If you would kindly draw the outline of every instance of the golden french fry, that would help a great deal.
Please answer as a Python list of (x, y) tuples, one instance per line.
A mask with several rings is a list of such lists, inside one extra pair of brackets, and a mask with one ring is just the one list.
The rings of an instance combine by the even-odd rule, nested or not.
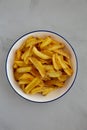
[(49, 56), (50, 57), (52, 57), (53, 54), (54, 53), (46, 49), (45, 49), (41, 51), (43, 52), (41, 53), (43, 53)]
[(25, 48), (26, 42), (23, 42), (21, 46), (20, 45), (19, 50), (21, 50), (21, 51)]
[(69, 66), (64, 62), (63, 58), (64, 57), (59, 55), (58, 58), (60, 63), (64, 70), (67, 74), (67, 75), (71, 76), (73, 72), (71, 68), (69, 68)]
[(28, 66), (23, 62), (25, 61), (18, 60), (16, 61), (14, 61), (14, 65), (16, 65), (18, 67), (23, 67)]
[(63, 56), (62, 55), (58, 55), (57, 57), (63, 69), (67, 68), (67, 66), (64, 61), (63, 58)]
[(14, 63), (13, 66), (14, 70), (15, 69), (18, 67), (17, 64)]
[[(59, 41), (55, 41), (57, 40), (52, 39), (52, 43), (56, 45), (61, 45), (63, 44)], [(64, 47), (64, 44), (63, 45)]]
[(35, 87), (40, 83), (40, 79), (36, 77), (36, 78), (33, 79), (25, 88), (25, 92), (28, 93)]
[(49, 37), (48, 37), (41, 43), (40, 47), (41, 49), (45, 47), (51, 43), (52, 39)]
[(43, 91), (42, 90), (43, 86), (37, 86), (36, 88), (32, 89), (30, 93), (33, 94), (39, 93)]
[(30, 36), (25, 40), (26, 44), (30, 42), (28, 41), (35, 39), (33, 36)]
[(21, 58), (21, 51), (18, 49), (16, 52), (15, 60), (20, 60)]
[(24, 91), (22, 92), (25, 92), (25, 88), (24, 90), (26, 84), (20, 84), (20, 88)]
[(29, 71), (33, 68), (31, 67), (20, 67), (19, 69), (18, 67), (16, 71), (19, 73), (31, 72)]
[(38, 51), (36, 47), (33, 47), (33, 51), (35, 55), (43, 59), (49, 59), (51, 58), (47, 55), (39, 51)]
[(51, 72), (47, 72), (47, 74), (49, 77), (56, 78), (60, 77), (62, 74), (62, 72), (60, 71), (55, 72), (57, 71), (49, 71)]
[(67, 75), (71, 76), (73, 72), (71, 68), (68, 67), (63, 70), (67, 73)]
[(43, 78), (45, 75), (45, 70), (43, 66), (40, 61), (33, 57), (29, 58), (29, 59), (35, 67), (39, 72)]
[(54, 45), (54, 46), (51, 45), (48, 49), (49, 51), (53, 51), (58, 49), (59, 48), (58, 45)]
[(24, 73), (19, 79), (19, 80), (30, 79), (32, 80), (34, 78), (31, 74), (27, 73)]
[(42, 95), (46, 96), (46, 95), (56, 89), (54, 88), (56, 87), (49, 87), (51, 88), (47, 88), (42, 91)]
[(31, 73), (32, 76), (37, 77), (41, 77), (40, 73), (39, 72), (36, 68), (33, 67), (30, 73)]
[(58, 87), (63, 87), (64, 86), (64, 82), (58, 80), (59, 78), (58, 79), (54, 79), (46, 81), (45, 84), (48, 86), (54, 86), (54, 85)]
[(62, 68), (62, 67), (58, 59), (58, 54), (55, 54), (57, 64), (59, 68), (60, 71)]
[(55, 44), (54, 45), (50, 45), (48, 49), (50, 51), (52, 51), (57, 52), (55, 51), (61, 48), (64, 48), (64, 44), (57, 44), (59, 45)]
[(39, 41), (37, 38), (30, 38), (32, 39), (28, 39), (26, 43), (26, 47), (28, 47), (33, 46), (42, 42), (41, 38)]
[(32, 46), (30, 46), (25, 52), (22, 56), (22, 58), (27, 65), (28, 63), (28, 56), (29, 58), (32, 54)]
[(18, 73), (16, 70), (14, 73), (14, 77), (16, 80), (17, 82), (19, 79), (22, 75), (22, 73)]
[(26, 47), (29, 47), (35, 44), (37, 40), (35, 40), (37, 39), (33, 37), (31, 38), (26, 40)]
[(72, 67), (71, 63), (70, 58), (67, 58), (65, 62), (66, 64), (72, 68)]
[(23, 59), (27, 57), (28, 57), (29, 53), (29, 47), (23, 54), (21, 57), (21, 59)]
[(62, 82), (66, 81), (68, 77), (68, 75), (67, 74), (63, 74), (59, 77), (57, 78)]
[(28, 79), (21, 79), (23, 80), (20, 79), (18, 83), (20, 84), (18, 85), (29, 84), (31, 81)]
[(53, 66), (55, 70), (59, 70), (59, 67), (57, 63), (56, 55), (54, 53), (52, 57)]
[(39, 61), (43, 64), (48, 64), (48, 60), (45, 60), (40, 58)]
[(54, 71), (53, 65), (44, 65), (45, 70), (48, 71)]
[(69, 54), (63, 50), (61, 49), (57, 49), (56, 51), (57, 53), (62, 55), (63, 56), (64, 56), (69, 59)]

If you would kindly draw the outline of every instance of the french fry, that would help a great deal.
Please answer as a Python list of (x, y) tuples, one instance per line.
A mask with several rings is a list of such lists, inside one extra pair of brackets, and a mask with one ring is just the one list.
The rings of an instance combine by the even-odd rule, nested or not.
[(26, 44), (26, 48), (27, 47), (33, 46), (42, 42), (42, 40), (39, 40), (35, 38), (30, 38), (32, 39), (28, 39)]
[(43, 66), (40, 61), (39, 62), (36, 58), (33, 57), (29, 58), (29, 59), (35, 67), (39, 72), (43, 78), (45, 75), (45, 70)]
[(47, 88), (42, 91), (42, 95), (45, 96), (49, 93), (53, 91), (54, 89), (55, 91), (55, 87), (49, 87), (51, 88)]
[(34, 78), (31, 74), (27, 73), (25, 73), (21, 76), (20, 76), (19, 80), (30, 79), (32, 80)]
[(36, 77), (37, 78), (35, 78), (25, 87), (25, 91), (26, 93), (30, 93), (30, 91), (40, 83), (40, 79)]
[(52, 65), (45, 65), (45, 70), (46, 68), (47, 72), (46, 74), (50, 77), (55, 78), (60, 76), (61, 74), (62, 76), (62, 72), (60, 71), (55, 71)]
[(46, 60), (39, 58), (39, 61), (43, 64), (48, 64), (48, 60)]
[(48, 37), (44, 40), (45, 41), (41, 43), (40, 47), (41, 49), (45, 47), (51, 43), (52, 39), (49, 37)]
[(28, 48), (22, 56), (23, 61), (24, 59), (25, 64), (28, 64), (28, 57), (32, 56), (32, 46)]
[(37, 40), (37, 39), (33, 37), (31, 38), (26, 40), (26, 47), (29, 47), (35, 44)]
[(16, 61), (14, 61), (14, 65), (16, 65), (18, 67), (23, 67), (28, 66), (23, 62), (25, 61), (18, 60)]
[(24, 91), (22, 92), (25, 92), (25, 84), (20, 84), (20, 88)]
[(70, 58), (68, 53), (61, 49), (58, 49), (54, 52), (58, 52), (57, 53), (62, 55), (63, 56), (64, 56), (69, 59)]
[(72, 68), (72, 64), (71, 63), (70, 58), (66, 58), (66, 59), (65, 63)]
[(63, 87), (64, 86), (64, 82), (60, 81), (56, 78), (56, 79), (49, 80), (44, 83), (48, 86), (52, 86)]
[(56, 45), (63, 45), (64, 48), (64, 44), (63, 44), (59, 41), (57, 41), (53, 39), (52, 38), (52, 43)]
[(54, 71), (53, 65), (44, 65), (45, 70), (48, 71)]
[(29, 71), (33, 68), (31, 67), (20, 67), (19, 69), (18, 67), (16, 71), (19, 73), (31, 72)]
[(63, 74), (59, 77), (57, 78), (62, 82), (66, 81), (68, 77), (68, 75), (67, 74)]
[(59, 47), (58, 45), (53, 45), (55, 46), (50, 45), (52, 46), (49, 46), (48, 50), (51, 51), (57, 50)]
[(21, 51), (25, 48), (26, 43), (25, 40), (19, 48), (20, 52)]
[(59, 62), (61, 65), (63, 69), (67, 68), (67, 66), (64, 61), (63, 58), (63, 56), (61, 55), (57, 55), (57, 57), (59, 61)]
[(54, 53), (46, 49), (45, 49), (41, 51), (43, 52), (41, 53), (43, 53), (49, 56), (50, 57), (52, 57), (53, 54)]
[(71, 76), (72, 74), (73, 73), (71, 68), (69, 68), (69, 67), (65, 62), (64, 63), (63, 56), (58, 56), (59, 61), (64, 70), (67, 74), (67, 75)]
[(18, 65), (14, 63), (13, 66), (14, 69), (17, 69), (18, 66), (16, 66)]
[(19, 83), (18, 81), (19, 85), (29, 84), (31, 81), (28, 79), (21, 79), (23, 80), (19, 79)]
[(24, 58), (24, 60), (28, 57), (29, 53), (29, 47), (25, 52), (25, 54), (24, 52), (21, 58), (23, 60)]
[(60, 71), (55, 72), (57, 71), (49, 71), (51, 72), (47, 72), (47, 74), (49, 77), (56, 78), (60, 77), (62, 74), (62, 72)]
[(17, 71), (14, 71), (14, 77), (17, 82), (22, 75), (22, 73), (18, 73)]
[(51, 58), (47, 55), (39, 51), (38, 51), (36, 47), (33, 47), (33, 51), (35, 55), (43, 59), (49, 59)]
[(36, 88), (32, 89), (30, 93), (33, 94), (39, 93), (43, 91), (42, 90), (43, 86), (37, 86)]
[(30, 72), (33, 77), (39, 77), (40, 79), (41, 76), (39, 72), (36, 68), (32, 67), (32, 68), (31, 72)]
[(64, 45), (62, 44), (57, 44), (59, 45), (55, 44), (54, 45), (50, 45), (48, 49), (49, 51), (53, 51), (56, 52), (56, 50), (57, 50), (64, 47)]
[(63, 70), (67, 73), (67, 75), (71, 76), (73, 72), (71, 68), (68, 67)]
[(53, 66), (55, 70), (59, 70), (59, 67), (56, 60), (57, 60), (56, 57), (56, 55), (54, 53), (52, 57)]
[(20, 60), (21, 58), (21, 51), (19, 49), (16, 51), (15, 60)]
[(55, 56), (57, 64), (59, 68), (60, 71), (62, 68), (61, 64), (60, 63), (58, 58), (58, 54), (56, 52)]

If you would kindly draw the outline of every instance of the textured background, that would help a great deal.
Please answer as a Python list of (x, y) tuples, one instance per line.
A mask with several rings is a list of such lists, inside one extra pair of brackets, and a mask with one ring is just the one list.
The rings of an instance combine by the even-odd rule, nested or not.
[[(87, 128), (87, 78), (87, 41), (87, 0), (0, 0), (0, 130), (56, 130), (86, 130)], [(77, 79), (72, 88), (66, 95), (58, 100), (54, 101), (54, 102), (42, 104), (29, 102), (23, 99), (15, 93), (11, 87), (10, 86), (6, 78), (5, 73), (5, 62), (7, 53), (14, 41), (22, 35), (26, 33), (34, 30), (38, 30), (39, 29), (45, 29), (49, 30), (54, 31), (65, 37), (71, 44), (74, 48), (76, 52), (78, 59), (79, 67)]]

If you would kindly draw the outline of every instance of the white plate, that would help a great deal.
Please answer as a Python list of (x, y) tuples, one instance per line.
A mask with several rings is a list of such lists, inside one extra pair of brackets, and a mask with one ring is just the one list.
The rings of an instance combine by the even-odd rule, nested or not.
[[(65, 38), (54, 32), (45, 30), (36, 30), (38, 31), (34, 31), (26, 34), (21, 37), (13, 44), (8, 53), (6, 60), (6, 75), (9, 82), (12, 87), (19, 95), (28, 100), (36, 102), (47, 102), (52, 101), (61, 97), (67, 93), (72, 86), (76, 78), (77, 72), (78, 67), (76, 54), (73, 48), (67, 40), (65, 40)], [(54, 38), (56, 40), (63, 42), (66, 46), (67, 48), (70, 52), (71, 56), (71, 60), (73, 67), (74, 72), (72, 76), (69, 78), (65, 84), (65, 86), (52, 92), (46, 96), (43, 96), (39, 94), (33, 95), (25, 94), (19, 87), (17, 83), (14, 78), (13, 73), (13, 67), (12, 69), (14, 54), (15, 52), (20, 46), (27, 37), (29, 37), (30, 36), (38, 36), (36, 37), (40, 36), (42, 37), (46, 36), (50, 36)]]

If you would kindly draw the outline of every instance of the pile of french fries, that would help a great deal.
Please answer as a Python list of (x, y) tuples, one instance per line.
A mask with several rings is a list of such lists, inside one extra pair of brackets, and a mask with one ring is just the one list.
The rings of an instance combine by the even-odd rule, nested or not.
[(60, 42), (53, 39), (52, 37), (48, 36), (44, 38), (29, 36), (16, 51), (15, 54), (13, 66), (14, 77), (15, 79), (18, 83), (21, 89), (27, 94), (34, 94), (39, 93), (43, 95), (46, 95), (52, 91), (64, 86), (65, 82), (73, 73), (72, 65), (71, 64), (71, 60), (69, 52), (66, 51), (66, 48), (64, 44)]

